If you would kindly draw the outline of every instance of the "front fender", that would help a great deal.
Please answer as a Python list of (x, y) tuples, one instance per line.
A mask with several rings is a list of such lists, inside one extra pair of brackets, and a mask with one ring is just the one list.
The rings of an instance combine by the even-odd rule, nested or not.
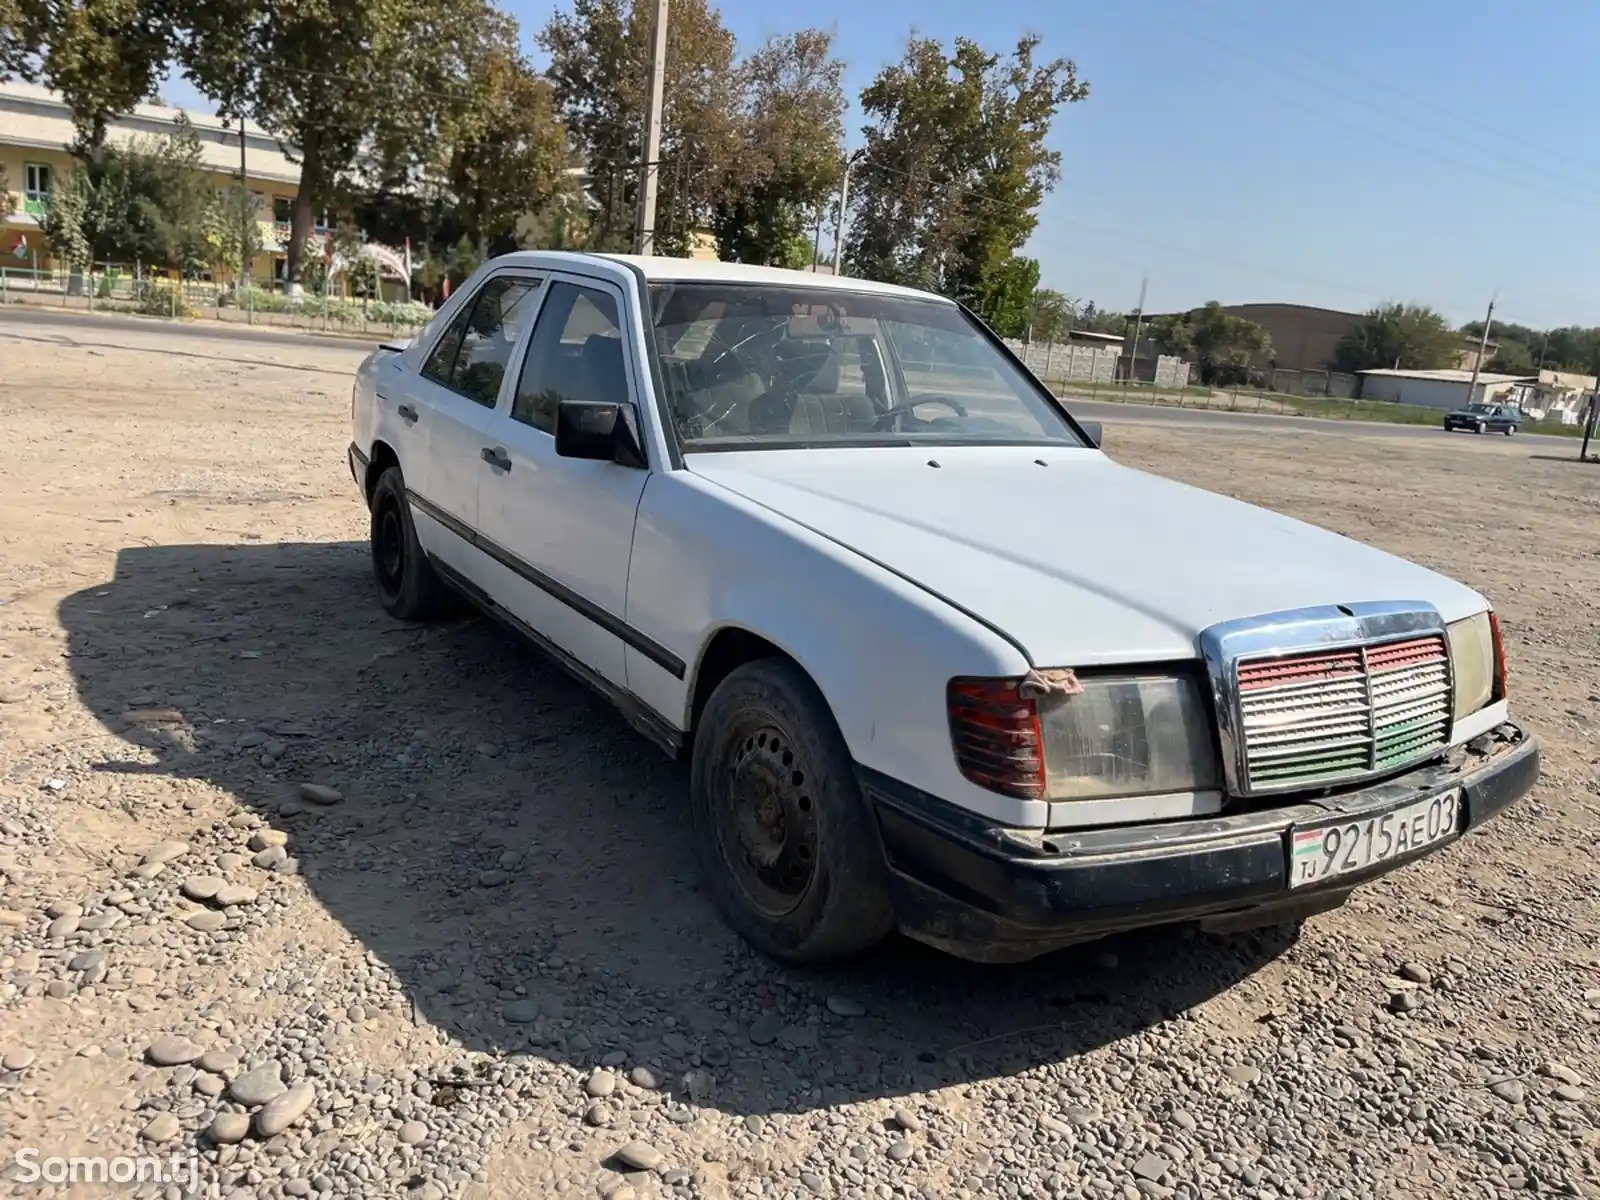
[(959, 773), (951, 747), (946, 701), (947, 682), (955, 675), (1016, 675), (1028, 668), (1016, 647), (946, 602), (855, 552), (685, 471), (652, 476), (640, 501), (628, 587), (628, 622), (693, 664), (680, 680), (639, 656), (628, 657), (629, 690), (681, 728), (689, 729), (694, 688), (706, 651), (719, 631), (734, 627), (762, 637), (795, 660), (818, 685), (856, 762), (1005, 823), (1045, 825), (1048, 805), (996, 795), (972, 784)]

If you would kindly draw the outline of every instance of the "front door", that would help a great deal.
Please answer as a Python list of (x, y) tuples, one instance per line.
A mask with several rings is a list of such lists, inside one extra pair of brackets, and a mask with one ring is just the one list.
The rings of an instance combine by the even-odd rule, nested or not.
[(470, 565), (465, 542), (478, 521), (478, 490), (484, 430), (492, 419), (507, 368), (533, 303), (540, 280), (522, 272), (491, 275), (466, 302), (429, 353), (414, 384), (413, 427), (425, 439), (425, 463), (418, 478), (407, 477), (420, 538), (424, 547), (461, 571)]
[(640, 390), (632, 383), (641, 369), (621, 331), (622, 293), (609, 283), (553, 276), (546, 287), (509, 406), (503, 406), (484, 431), (477, 511), (484, 549), (492, 561), (479, 568), (492, 573), (487, 589), (494, 599), (553, 643), (619, 687), (626, 688), (624, 625), (628, 567), (636, 509), (649, 472), (605, 462), (557, 457), (554, 438), (556, 409), (561, 399), (633, 403)]

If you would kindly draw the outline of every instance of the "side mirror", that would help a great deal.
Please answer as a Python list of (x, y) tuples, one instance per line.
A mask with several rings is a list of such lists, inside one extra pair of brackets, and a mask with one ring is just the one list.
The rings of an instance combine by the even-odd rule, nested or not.
[(558, 403), (555, 437), (556, 454), (562, 457), (612, 462), (625, 467), (642, 469), (647, 465), (640, 441), (635, 410), (631, 404), (587, 401), (562, 400)]
[(1102, 422), (1078, 419), (1077, 423), (1088, 437), (1092, 445), (1097, 448), (1101, 447), (1103, 442), (1103, 431)]

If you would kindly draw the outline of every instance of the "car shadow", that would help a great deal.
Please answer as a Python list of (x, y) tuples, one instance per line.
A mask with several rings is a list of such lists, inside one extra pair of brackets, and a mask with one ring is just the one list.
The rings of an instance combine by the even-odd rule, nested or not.
[[(678, 1080), (695, 1068), (716, 1083), (695, 1102), (738, 1113), (794, 1111), (981, 1079), (1069, 1059), (1175, 1017), (1249, 976), (1292, 944), (1283, 932), (1214, 939), (1176, 930), (1134, 934), (1010, 967), (969, 965), (901, 939), (854, 961), (804, 970), (767, 961), (726, 930), (698, 886), (683, 795), (688, 773), (638, 736), (605, 704), (493, 622), (467, 616), (424, 628), (390, 621), (373, 599), (363, 543), (137, 546), (120, 552), (114, 581), (70, 595), (60, 607), (73, 679), (86, 706), (129, 745), (126, 759), (101, 769), (209, 782), (289, 835), (289, 848), (317, 901), (396, 976), (415, 1011), (470, 1050), (541, 1055), (587, 1069), (616, 1048)], [(295, 799), (305, 781), (338, 787), (344, 799), (328, 807)]]

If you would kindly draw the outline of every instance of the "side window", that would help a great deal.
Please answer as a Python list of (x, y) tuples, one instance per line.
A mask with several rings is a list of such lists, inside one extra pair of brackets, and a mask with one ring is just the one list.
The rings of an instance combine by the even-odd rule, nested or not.
[(501, 275), (488, 281), (451, 321), (421, 367), (422, 375), (485, 406), (494, 406), (504, 371), (521, 330), (527, 300), (537, 286), (536, 280)]
[(536, 283), (530, 279), (501, 276), (486, 283), (473, 303), (451, 377), (454, 389), (478, 403), (491, 407), (496, 403), (501, 383), (512, 352), (520, 336)]
[(565, 282), (552, 282), (533, 331), (511, 412), (512, 419), (554, 434), (557, 405), (563, 400), (629, 402), (628, 385), (616, 303), (610, 293)]

